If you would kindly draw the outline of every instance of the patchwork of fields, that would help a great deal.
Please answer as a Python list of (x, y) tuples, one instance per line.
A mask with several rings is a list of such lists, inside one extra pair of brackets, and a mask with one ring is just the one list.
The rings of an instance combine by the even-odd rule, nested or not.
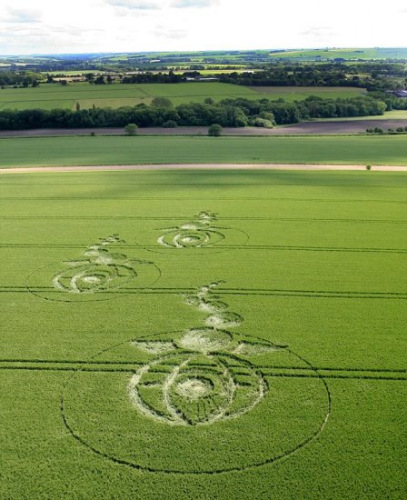
[(260, 99), (265, 98), (274, 99), (283, 98), (288, 101), (300, 100), (312, 95), (334, 98), (341, 97), (356, 97), (365, 93), (364, 89), (332, 87), (328, 88), (302, 87), (269, 87), (255, 88), (215, 82), (206, 83), (187, 82), (189, 83), (165, 84), (129, 84), (91, 85), (87, 83), (76, 83), (65, 86), (57, 84), (44, 84), (36, 88), (8, 88), (0, 90), (0, 110), (9, 109), (23, 110), (28, 109), (53, 109), (58, 108), (75, 110), (77, 103), (83, 109), (88, 109), (93, 106), (117, 108), (124, 106), (134, 106), (141, 103), (148, 104), (156, 97), (167, 97), (176, 105), (192, 102), (202, 102), (209, 97), (217, 101), (228, 98)]
[(2, 399), (0, 498), (280, 498), (404, 498), (406, 489), (403, 429), (406, 418), (405, 280), (406, 262), (406, 174), (373, 172), (225, 171), (202, 170), (76, 173), (46, 173), (3, 176), (1, 186), (1, 277), (3, 350), (0, 364)]

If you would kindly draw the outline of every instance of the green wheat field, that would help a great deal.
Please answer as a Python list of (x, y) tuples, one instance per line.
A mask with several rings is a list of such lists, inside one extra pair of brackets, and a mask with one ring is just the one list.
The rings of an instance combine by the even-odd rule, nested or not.
[(227, 163), (246, 164), (273, 163), (298, 164), (331, 164), (384, 165), (407, 166), (407, 141), (405, 135), (367, 136), (247, 137), (167, 136), (140, 136), (131, 137), (127, 136), (80, 136), (60, 137), (0, 138), (0, 168), (25, 167), (89, 166), (100, 165), (165, 164), (218, 164)]
[(2, 329), (1, 380), (1, 498), (264, 499), (405, 498), (406, 346), (406, 203), (407, 177), (405, 173), (343, 172), (173, 170), (159, 171), (8, 174), (1, 178), (1, 325)]
[(28, 109), (76, 109), (77, 104), (83, 109), (93, 108), (91, 106), (117, 108), (124, 106), (134, 106), (138, 104), (150, 104), (155, 97), (167, 97), (175, 105), (193, 102), (202, 102), (209, 97), (217, 101), (224, 99), (231, 98), (262, 99), (262, 98), (277, 99), (282, 98), (288, 101), (302, 100), (314, 94), (323, 98), (347, 98), (365, 95), (365, 90), (353, 87), (346, 88), (336, 87), (325, 88), (305, 87), (276, 87), (272, 89), (265, 87), (252, 88), (216, 82), (204, 83), (190, 83), (164, 84), (135, 84), (91, 85), (87, 83), (74, 83), (67, 86), (60, 86), (43, 84), (37, 88), (8, 88), (0, 90), (0, 110), (13, 109), (21, 110)]

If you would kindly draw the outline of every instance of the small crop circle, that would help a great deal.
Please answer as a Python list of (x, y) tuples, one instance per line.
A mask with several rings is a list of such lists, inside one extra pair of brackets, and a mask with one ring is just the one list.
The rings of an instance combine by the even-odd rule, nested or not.
[(160, 245), (170, 248), (187, 248), (213, 246), (217, 244), (224, 239), (224, 235), (220, 232), (204, 228), (185, 226), (175, 230), (167, 232), (157, 240)]
[(89, 262), (85, 260), (77, 262), (57, 263), (37, 270), (27, 279), (27, 289), (36, 296), (50, 301), (72, 302), (95, 301), (112, 299), (123, 293), (150, 286), (157, 282), (160, 277), (160, 269), (151, 262), (140, 260), (129, 260), (125, 263), (106, 263), (107, 259), (103, 258), (103, 262)]
[(121, 287), (130, 281), (136, 278), (137, 274), (136, 270), (130, 266), (110, 264), (108, 265), (90, 264), (71, 268), (55, 276), (52, 281), (56, 289), (69, 293), (94, 293), (102, 291), (113, 290)]

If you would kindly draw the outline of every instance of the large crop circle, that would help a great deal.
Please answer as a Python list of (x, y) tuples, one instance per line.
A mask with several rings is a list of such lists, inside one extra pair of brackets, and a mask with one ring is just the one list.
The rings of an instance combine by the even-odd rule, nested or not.
[[(63, 391), (61, 409), (64, 422), (73, 437), (97, 454), (116, 463), (142, 470), (170, 473), (201, 474), (239, 471), (277, 461), (311, 443), (322, 431), (328, 419), (330, 408), (330, 398), (326, 383), (306, 361), (288, 350), (268, 355), (259, 354), (258, 359), (225, 354), (219, 351), (207, 355), (202, 353), (189, 356), (184, 349), (179, 354), (164, 352), (174, 346), (174, 332), (152, 337), (162, 343), (162, 351), (152, 355), (138, 354), (130, 341), (107, 350), (92, 359), (92, 371), (84, 368), (71, 377)], [(231, 378), (236, 387), (241, 383), (243, 390), (235, 391), (232, 409), (227, 408), (228, 389), (231, 385)], [(260, 386), (265, 387), (262, 395), (256, 400), (253, 396)], [(143, 402), (144, 410), (138, 407), (138, 397)], [(208, 402), (212, 395), (216, 397), (212, 406)], [(136, 392), (131, 398), (131, 383)], [(239, 336), (248, 342), (254, 338)], [(143, 391), (137, 384), (143, 382)], [(165, 380), (170, 380), (164, 390)]]

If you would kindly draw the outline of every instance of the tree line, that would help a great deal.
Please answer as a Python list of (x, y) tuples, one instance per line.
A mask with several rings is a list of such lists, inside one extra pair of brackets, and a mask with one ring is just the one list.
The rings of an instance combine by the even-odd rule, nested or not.
[(328, 99), (311, 96), (304, 100), (289, 103), (281, 99), (275, 100), (263, 99), (259, 100), (237, 99), (225, 99), (216, 103), (209, 97), (202, 103), (192, 103), (175, 106), (166, 98), (155, 98), (150, 105), (140, 104), (133, 107), (124, 107), (116, 109), (107, 108), (75, 109), (77, 110), (61, 109), (45, 110), (39, 109), (17, 110), (0, 110), (0, 130), (15, 130), (41, 128), (83, 128), (122, 127), (131, 122), (140, 127), (208, 126), (216, 122), (223, 127), (241, 127), (248, 126), (271, 127), (275, 124), (279, 125), (295, 123), (312, 118), (343, 118), (355, 116), (381, 115), (386, 109), (386, 105), (383, 101), (367, 97)]

